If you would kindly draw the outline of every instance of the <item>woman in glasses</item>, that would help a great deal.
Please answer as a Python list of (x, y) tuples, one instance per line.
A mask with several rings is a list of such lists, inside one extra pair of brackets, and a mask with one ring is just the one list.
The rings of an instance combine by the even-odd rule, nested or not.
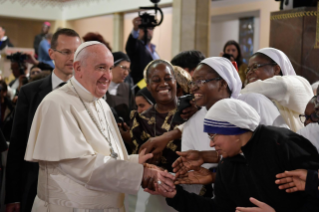
[(264, 95), (274, 102), (291, 130), (295, 132), (304, 127), (299, 118), (299, 114), (302, 114), (309, 100), (313, 95), (312, 89), (308, 81), (304, 78), (300, 76), (297, 76), (291, 63), (287, 56), (280, 50), (272, 48), (263, 48), (258, 51), (250, 58), (246, 74), (246, 78), (248, 83), (241, 93), (259, 93)]

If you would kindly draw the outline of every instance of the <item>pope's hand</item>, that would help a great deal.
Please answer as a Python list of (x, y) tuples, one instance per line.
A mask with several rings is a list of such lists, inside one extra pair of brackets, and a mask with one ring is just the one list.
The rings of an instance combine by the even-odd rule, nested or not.
[(20, 203), (8, 203), (10, 204), (6, 204), (6, 212), (20, 212)]
[(275, 181), (276, 184), (281, 184), (279, 187), (279, 189), (286, 189), (286, 193), (290, 193), (298, 191), (304, 191), (305, 189), (306, 180), (307, 174), (307, 170), (302, 169), (298, 169), (296, 170), (290, 171), (286, 171), (282, 173), (276, 175), (276, 178), (281, 178)]
[(172, 164), (173, 170), (176, 174), (176, 178), (177, 177), (180, 175), (186, 174), (188, 171), (193, 170), (198, 170), (204, 162), (203, 158), (201, 156), (200, 152), (195, 150), (188, 150), (190, 151), (182, 152), (176, 152), (180, 157)]
[(142, 149), (144, 150), (140, 151), (139, 156), (139, 162), (140, 164), (144, 164), (147, 160), (153, 157), (153, 154), (151, 153), (145, 154), (146, 150), (147, 149)]
[(177, 192), (175, 188), (173, 191), (165, 191), (159, 187), (157, 183), (155, 183), (155, 191), (151, 190), (147, 188), (146, 188), (143, 190), (153, 195), (160, 195), (167, 198), (174, 198), (174, 196), (175, 196)]
[(202, 167), (201, 167), (196, 171), (190, 171), (183, 175), (179, 175), (177, 179), (176, 177), (175, 184), (198, 184), (205, 185), (210, 184), (215, 182), (215, 179), (216, 173), (214, 173), (207, 169)]
[(175, 178), (173, 175), (154, 165), (144, 164), (144, 170), (142, 182), (142, 187), (145, 188), (147, 187), (152, 190), (154, 189), (153, 186), (147, 186), (151, 184), (151, 182), (158, 183), (160, 188), (165, 191), (173, 191), (175, 188), (174, 182)]
[(256, 199), (251, 197), (250, 200), (251, 202), (257, 206), (259, 207), (238, 207), (236, 208), (236, 212), (275, 212), (275, 210), (270, 206), (265, 203), (261, 202)]

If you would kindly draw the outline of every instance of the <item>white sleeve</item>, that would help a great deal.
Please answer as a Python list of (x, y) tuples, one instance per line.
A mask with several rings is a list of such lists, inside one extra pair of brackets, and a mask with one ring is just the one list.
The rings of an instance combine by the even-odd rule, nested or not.
[(114, 191), (124, 193), (132, 194), (136, 194), (140, 188), (141, 183), (143, 174), (143, 166), (140, 164), (122, 160), (115, 160), (109, 156), (105, 156), (100, 154), (91, 155), (85, 156), (79, 158), (61, 161), (58, 162), (58, 169), (68, 177), (80, 184), (88, 188), (93, 190), (106, 191)]
[(184, 122), (184, 123), (177, 126), (176, 127), (179, 131), (180, 129), (181, 134), (182, 133), (186, 122)]
[(289, 129), (288, 125), (285, 122), (279, 111), (273, 102), (263, 95), (256, 93), (250, 93), (248, 94), (243, 94), (238, 97), (238, 99), (243, 101), (245, 102), (254, 108), (260, 116), (261, 120), (260, 119), (260, 124), (272, 126), (282, 127), (287, 128)]
[(269, 99), (277, 101), (281, 105), (289, 109), (301, 114), (304, 110), (309, 100), (312, 98), (313, 94), (311, 87), (309, 83), (305, 78), (298, 76), (276, 76), (262, 81), (260, 80), (247, 85), (241, 92), (242, 94), (247, 93), (257, 93), (262, 94), (269, 98)]
[(139, 155), (137, 154), (132, 154), (128, 156), (128, 159), (130, 162), (139, 163)]

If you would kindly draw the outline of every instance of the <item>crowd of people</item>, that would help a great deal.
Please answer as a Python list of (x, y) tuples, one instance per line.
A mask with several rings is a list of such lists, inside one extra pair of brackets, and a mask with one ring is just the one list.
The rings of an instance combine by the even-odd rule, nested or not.
[[(140, 30), (141, 19), (137, 17), (132, 21), (133, 27), (126, 44), (125, 52), (113, 52), (109, 43), (98, 33), (89, 32), (82, 38), (73, 29), (61, 28), (51, 35), (49, 22), (44, 22), (41, 33), (34, 40), (35, 55), (28, 55), (24, 61), (11, 60), (11, 68), (15, 79), (7, 85), (4, 80), (0, 80), (1, 114), (0, 152), (7, 149), (5, 141), (10, 141), (6, 166), (5, 199), (7, 212), (78, 211), (102, 212), (111, 211), (125, 212), (124, 199), (125, 195), (145, 193), (166, 199), (165, 207), (179, 211), (242, 212), (319, 211), (319, 109), (318, 84), (311, 86), (307, 79), (297, 75), (289, 59), (283, 51), (269, 47), (260, 49), (252, 55), (247, 64), (243, 63), (240, 46), (235, 40), (228, 41), (219, 57), (207, 57), (200, 51), (192, 50), (181, 52), (168, 61), (161, 59), (152, 40), (154, 29)], [(0, 27), (0, 46), (13, 46), (4, 34), (5, 29)], [(34, 65), (29, 71), (27, 63)]]

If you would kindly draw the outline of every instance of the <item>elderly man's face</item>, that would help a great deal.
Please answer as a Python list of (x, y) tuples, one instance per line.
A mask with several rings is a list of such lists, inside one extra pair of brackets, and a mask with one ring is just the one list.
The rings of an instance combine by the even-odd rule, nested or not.
[(213, 138), (210, 142), (210, 146), (213, 147), (214, 147), (218, 154), (223, 156), (223, 158), (231, 157), (235, 156), (241, 152), (241, 144), (239, 141), (239, 137), (235, 135), (223, 135), (217, 134), (214, 136), (211, 134), (209, 134), (210, 137), (214, 137)]
[(75, 62), (74, 66), (76, 78), (92, 95), (99, 98), (105, 95), (112, 79), (113, 56), (111, 52), (103, 45), (94, 45), (86, 48), (86, 56), (83, 61)]

